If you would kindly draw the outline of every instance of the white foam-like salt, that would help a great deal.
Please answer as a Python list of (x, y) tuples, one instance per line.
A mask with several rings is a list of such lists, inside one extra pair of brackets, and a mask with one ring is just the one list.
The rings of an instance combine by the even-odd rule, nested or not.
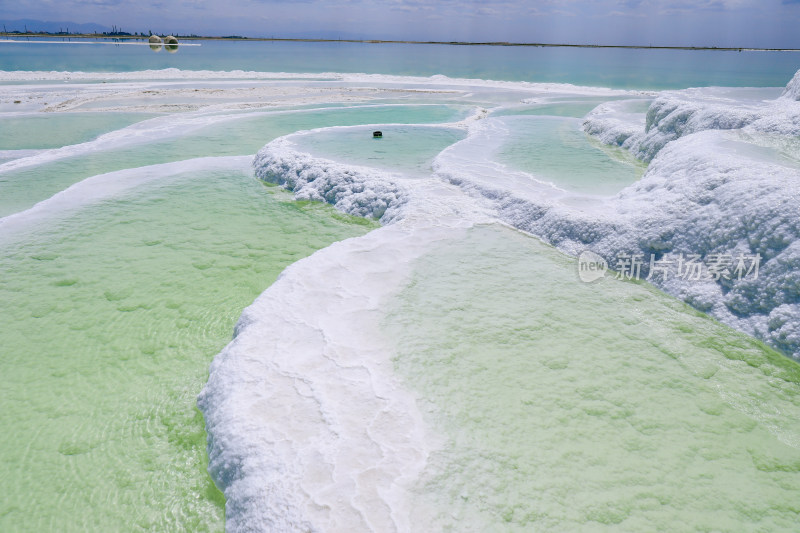
[(254, 163), (257, 176), (265, 181), (282, 185), (294, 193), (297, 200), (313, 200), (330, 203), (347, 214), (378, 219), (385, 223), (391, 222), (397, 215), (399, 209), (407, 200), (403, 192), (406, 187), (398, 183), (403, 178), (366, 167), (357, 167), (314, 158), (308, 154), (291, 150), (291, 139), (284, 137), (270, 143), (256, 155)]
[(388, 225), (365, 236), (339, 242), (289, 267), (241, 316), (233, 342), (214, 359), (208, 383), (198, 399), (209, 435), (209, 471), (226, 496), (227, 531), (409, 531), (410, 510), (407, 492), (423, 468), (437, 438), (427, 431), (413, 397), (405, 392), (392, 371), (391, 352), (379, 333), (380, 310), (409, 274), (412, 260), (430, 251), (440, 241), (455, 238), (465, 230), (457, 227), (398, 224)]

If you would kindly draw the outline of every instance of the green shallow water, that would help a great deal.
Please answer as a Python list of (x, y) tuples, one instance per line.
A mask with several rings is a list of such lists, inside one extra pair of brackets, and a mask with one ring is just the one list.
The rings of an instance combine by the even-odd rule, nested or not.
[(165, 180), (159, 186), (138, 189), (127, 196), (88, 207), (67, 219), (49, 218), (36, 229), (17, 235), (5, 235), (0, 248), (0, 302), (0, 428), (0, 531), (220, 531), (223, 527), (224, 501), (206, 473), (204, 422), (194, 399), (206, 381), (209, 362), (229, 340), (241, 310), (273, 282), (284, 267), (335, 241), (366, 233), (372, 225), (343, 216), (320, 204), (300, 205), (278, 189), (266, 188), (252, 176), (236, 172), (207, 171)]
[(88, 141), (102, 134), (151, 118), (156, 115), (141, 113), (37, 113), (3, 118), (3, 126), (0, 130), (0, 150), (37, 149), (50, 149)]
[(645, 167), (622, 149), (606, 146), (592, 140), (581, 130), (579, 121), (546, 117), (509, 117), (506, 122), (512, 133), (497, 153), (497, 160), (519, 170), (531, 173), (538, 179), (550, 182), (561, 188), (574, 192), (603, 195), (612, 195), (639, 179), (643, 174)]
[(428, 421), (445, 439), (442, 449), (432, 455), (418, 490), (413, 527), (421, 531), (487, 532), (572, 531), (713, 531), (717, 532), (796, 531), (800, 505), (800, 365), (643, 284), (606, 280), (591, 285), (578, 282), (574, 260), (531, 238), (504, 228), (487, 226), (472, 229), (468, 236), (418, 261), (410, 284), (398, 297), (386, 321), (386, 334), (397, 342), (396, 367), (409, 388), (417, 392)]
[(418, 176), (429, 176), (432, 172), (431, 164), (435, 158), (442, 150), (467, 136), (464, 131), (453, 128), (393, 125), (381, 128), (382, 138), (373, 138), (373, 128), (359, 128), (324, 131), (296, 137), (293, 140), (299, 149), (320, 157), (332, 159), (350, 164), (370, 166), (390, 171), (398, 171)]
[(410, 106), (375, 106), (350, 109), (333, 108), (320, 111), (288, 112), (270, 115), (249, 117), (243, 114), (239, 119), (213, 125), (179, 137), (125, 148), (111, 149), (43, 164), (38, 166), (0, 174), (0, 217), (26, 209), (77, 182), (94, 175), (135, 167), (184, 160), (198, 157), (254, 154), (266, 144), (278, 137), (300, 130), (340, 125), (345, 126), (379, 123), (437, 123), (462, 119), (468, 111), (462, 107), (442, 105)]
[[(629, 100), (628, 96), (622, 97), (588, 98), (584, 97), (560, 99), (556, 101), (546, 101), (539, 103), (530, 103), (523, 106), (519, 105), (501, 108), (491, 113), (492, 117), (507, 116), (546, 116), (561, 117), (582, 118), (602, 103), (618, 100)], [(643, 98), (639, 99), (632, 99), (625, 105), (624, 111), (634, 113), (646, 113), (652, 100), (651, 98)]]
[(606, 98), (602, 99), (596, 99), (556, 102), (552, 102), (501, 109), (492, 113), (492, 116), (525, 116), (534, 115), (570, 117), (577, 118), (582, 118), (600, 104), (609, 101), (614, 100), (614, 98)]

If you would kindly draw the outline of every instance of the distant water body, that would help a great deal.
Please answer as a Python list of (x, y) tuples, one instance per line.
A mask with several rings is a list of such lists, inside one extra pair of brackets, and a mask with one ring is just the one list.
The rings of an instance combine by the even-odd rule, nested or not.
[(617, 88), (670, 89), (705, 86), (756, 87), (783, 86), (800, 66), (800, 52), (752, 52), (626, 49), (558, 48), (402, 44), (380, 44), (325, 42), (200, 41), (201, 47), (185, 47), (175, 54), (145, 53), (137, 46), (65, 46), (57, 44), (32, 45), (0, 43), (0, 70), (20, 70), (118, 72), (171, 68), (225, 71), (235, 70), (310, 73), (338, 72), (422, 76), (443, 75), (451, 77), (519, 81), (566, 83)]

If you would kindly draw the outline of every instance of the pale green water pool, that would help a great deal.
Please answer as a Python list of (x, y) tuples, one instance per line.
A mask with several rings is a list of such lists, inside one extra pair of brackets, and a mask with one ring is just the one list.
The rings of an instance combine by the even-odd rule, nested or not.
[(535, 240), (505, 228), (487, 226), (473, 229), (464, 241), (453, 243), (418, 261), (411, 283), (399, 296), (386, 321), (386, 334), (397, 342), (396, 366), (408, 386), (420, 395), (419, 404), (433, 428), (446, 438), (441, 450), (432, 455), (420, 486), (414, 521), (417, 530), (466, 532), (618, 531), (796, 531), (800, 504), (800, 366), (758, 342), (723, 326), (645, 284), (605, 281), (588, 285), (578, 281), (574, 260)]
[(236, 172), (198, 172), (86, 208), (68, 219), (50, 219), (37, 230), (4, 237), (0, 257), (0, 400), (0, 491), (0, 530), (5, 532), (56, 531), (220, 531), (223, 527), (223, 499), (207, 475), (203, 418), (195, 407), (195, 397), (205, 382), (210, 359), (230, 340), (234, 325), (243, 308), (273, 282), (282, 268), (337, 240), (365, 233), (372, 227), (318, 204), (303, 205), (292, 202), (286, 193), (266, 188), (252, 176)]
[(573, 192), (603, 195), (610, 195), (615, 193), (639, 179), (643, 174), (645, 166), (621, 149), (602, 145), (590, 139), (580, 128), (580, 121), (545, 117), (509, 117), (504, 119), (510, 131), (510, 136), (497, 153), (497, 159), (513, 168), (531, 173), (537, 178)]
[(582, 118), (600, 104), (614, 99), (611, 98), (605, 98), (603, 99), (592, 99), (584, 100), (551, 102), (501, 109), (493, 113), (492, 116), (558, 116), (565, 117)]
[(141, 113), (39, 113), (20, 116), (4, 117), (0, 135), (0, 150), (49, 149), (88, 141), (102, 134), (151, 118), (156, 115)]
[(294, 142), (301, 151), (306, 151), (316, 156), (359, 165), (364, 165), (392, 171), (398, 171), (418, 176), (430, 176), (433, 159), (448, 146), (464, 138), (466, 132), (453, 128), (393, 125), (381, 127), (382, 138), (373, 138), (373, 128), (354, 128), (330, 130), (294, 137)]

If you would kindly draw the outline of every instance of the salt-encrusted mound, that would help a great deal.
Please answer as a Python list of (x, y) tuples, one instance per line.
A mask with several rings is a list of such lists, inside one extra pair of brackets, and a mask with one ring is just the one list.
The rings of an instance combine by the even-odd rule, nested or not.
[(439, 240), (458, 237), (463, 230), (434, 227), (410, 229), (396, 223), (360, 237), (338, 242), (288, 267), (274, 284), (241, 314), (234, 340), (213, 360), (208, 381), (197, 401), (206, 421), (210, 473), (226, 497), (226, 532), (410, 531), (407, 492), (424, 466), (432, 445), (437, 441), (427, 434), (413, 396), (405, 391), (392, 372), (391, 351), (380, 334), (381, 310), (403, 283), (414, 260), (432, 249)]
[(782, 97), (791, 99), (796, 101), (800, 101), (800, 69), (792, 79), (787, 85), (782, 94)]
[[(616, 236), (603, 235), (591, 243), (608, 257), (621, 253), (655, 253), (668, 259), (676, 254), (698, 254), (705, 260), (718, 254), (760, 256), (759, 276), (740, 279), (685, 283), (675, 280), (654, 280), (666, 290), (731, 325), (759, 337), (778, 348), (800, 358), (800, 180), (798, 140), (800, 132), (800, 70), (777, 99), (735, 98), (736, 92), (720, 89), (696, 89), (663, 93), (651, 105), (642, 128), (640, 115), (622, 113), (624, 102), (603, 103), (585, 118), (584, 130), (606, 144), (621, 146), (643, 161), (653, 161), (641, 181), (625, 190), (611, 204), (614, 213), (601, 232), (614, 231)], [(726, 134), (717, 130), (739, 130)]]
[(626, 108), (628, 103), (624, 101), (615, 101), (602, 104), (595, 108), (586, 118), (583, 125), (585, 132), (606, 144), (629, 148), (632, 139), (645, 130), (646, 119), (644, 114), (627, 112)]
[(739, 279), (730, 271), (730, 279), (708, 280), (702, 283), (695, 280), (655, 279), (657, 284), (696, 307), (739, 329), (749, 332), (796, 356), (800, 356), (800, 339), (787, 321), (792, 316), (795, 325), (800, 323), (800, 181), (799, 168), (766, 159), (760, 160), (748, 155), (751, 147), (723, 132), (709, 131), (690, 136), (670, 144), (656, 157), (642, 180), (615, 198), (615, 212), (630, 221), (627, 232), (597, 242), (609, 257), (623, 253), (655, 254), (657, 258), (677, 260), (678, 255), (699, 254), (702, 263), (709, 265), (717, 256), (731, 256), (729, 270), (734, 271), (737, 256), (750, 258), (746, 266), (750, 268), (756, 255), (760, 258), (759, 270)]
[[(776, 152), (747, 143), (736, 132), (704, 131), (673, 140), (657, 153), (643, 178), (614, 197), (576, 204), (574, 199), (547, 194), (546, 190), (534, 190), (485, 177), (491, 169), (468, 143), (477, 140), (480, 145), (482, 130), (490, 131), (489, 138), (498, 136), (491, 119), (477, 127), (470, 138), (446, 151), (436, 160), (439, 176), (491, 201), (501, 218), (513, 226), (537, 235), (574, 256), (588, 249), (600, 254), (613, 266), (620, 256), (642, 255), (641, 278), (649, 277), (651, 255), (662, 267), (672, 260), (672, 271), (665, 276), (657, 271), (650, 281), (684, 301), (734, 327), (758, 337), (796, 357), (800, 357), (800, 179), (799, 167)], [(716, 281), (705, 266), (700, 279), (676, 279), (677, 261), (697, 254), (697, 263), (707, 265), (720, 256), (730, 257), (727, 274)], [(734, 273), (740, 255), (749, 271), (759, 254), (758, 278), (753, 269), (748, 276)]]
[(655, 99), (647, 111), (642, 124), (642, 114), (624, 113), (625, 101), (611, 102), (600, 105), (585, 118), (583, 130), (606, 144), (619, 146), (628, 150), (636, 157), (649, 163), (667, 143), (691, 134), (707, 130), (725, 130), (746, 128), (750, 131), (795, 136), (800, 135), (800, 107), (794, 102), (800, 99), (800, 70), (785, 89), (782, 98), (767, 100), (760, 99), (757, 91), (751, 95), (744, 91), (734, 91), (715, 88), (694, 89), (664, 92)]
[(293, 192), (297, 200), (315, 200), (331, 204), (341, 211), (352, 215), (378, 219), (385, 224), (390, 222), (396, 218), (401, 207), (407, 200), (403, 193), (404, 189), (392, 175), (372, 168), (343, 165), (335, 162), (313, 157), (308, 154), (293, 150), (290, 139), (280, 138), (270, 143), (258, 152), (254, 161), (255, 174), (264, 181), (283, 185)]

